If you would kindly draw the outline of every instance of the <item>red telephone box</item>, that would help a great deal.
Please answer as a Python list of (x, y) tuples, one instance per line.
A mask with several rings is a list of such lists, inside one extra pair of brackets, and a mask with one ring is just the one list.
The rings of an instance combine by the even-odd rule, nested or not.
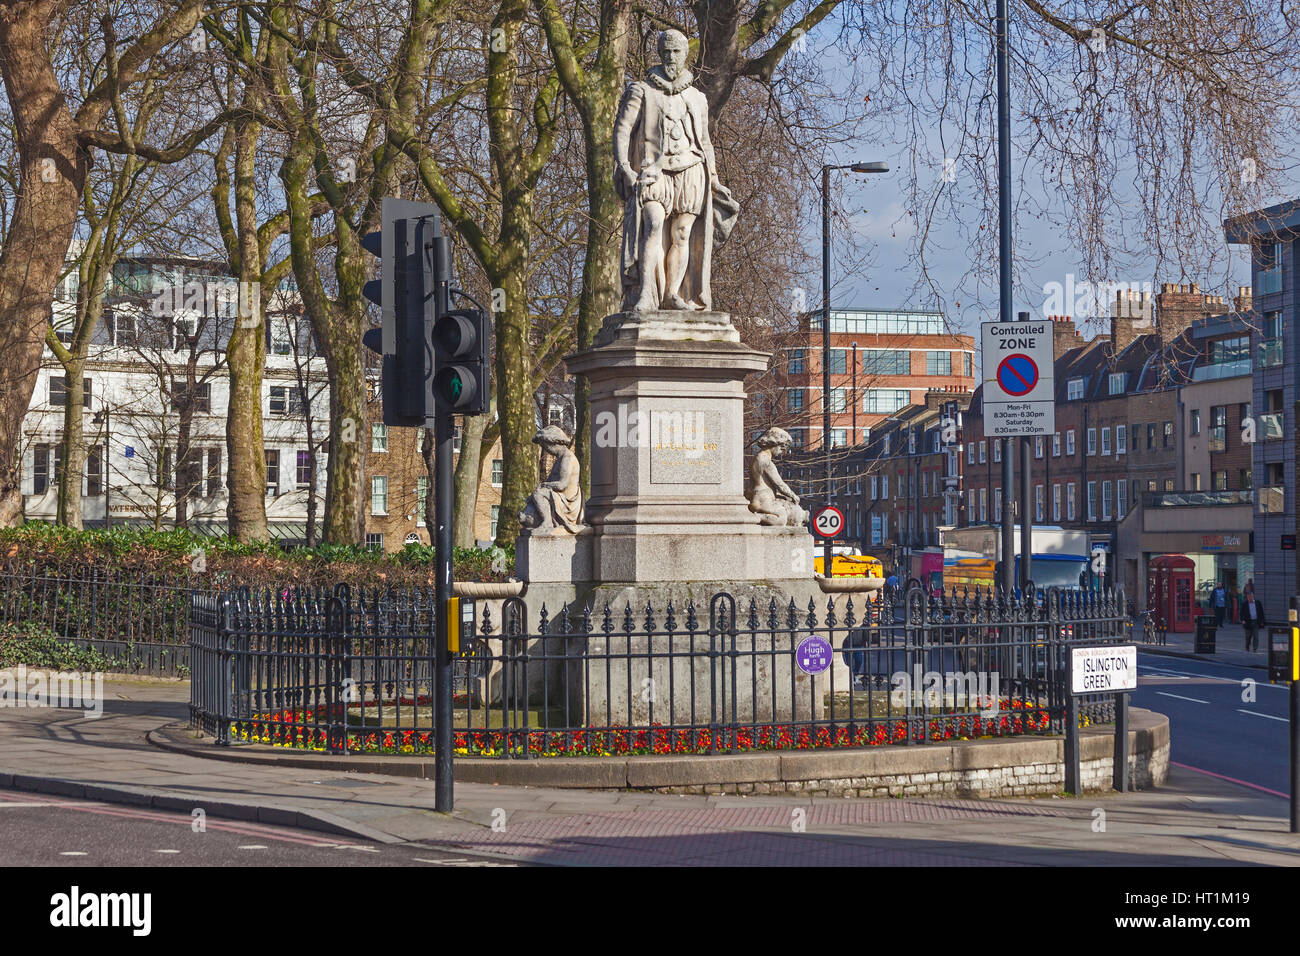
[(1194, 607), (1195, 565), (1191, 558), (1184, 555), (1166, 554), (1152, 559), (1148, 566), (1148, 586), (1147, 607), (1154, 612), (1157, 624), (1162, 624), (1171, 632), (1189, 632), (1194, 630)]

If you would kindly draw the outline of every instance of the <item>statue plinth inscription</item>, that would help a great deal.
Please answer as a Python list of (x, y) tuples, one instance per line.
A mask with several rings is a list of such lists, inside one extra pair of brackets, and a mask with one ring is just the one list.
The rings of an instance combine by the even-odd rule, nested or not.
[(721, 444), (722, 426), (721, 413), (713, 411), (684, 412), (652, 411), (650, 415), (651, 430), (650, 451), (650, 483), (655, 484), (719, 484), (723, 481)]

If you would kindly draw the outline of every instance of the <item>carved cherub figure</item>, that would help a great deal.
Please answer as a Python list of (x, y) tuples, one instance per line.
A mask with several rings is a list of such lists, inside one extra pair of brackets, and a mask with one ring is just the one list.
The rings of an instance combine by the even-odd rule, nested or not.
[(571, 448), (572, 441), (559, 426), (546, 426), (532, 441), (542, 446), (545, 452), (555, 458), (547, 478), (534, 489), (519, 517), (522, 528), (542, 533), (577, 532), (585, 528), (580, 477), (580, 465)]
[(799, 498), (780, 476), (774, 461), (786, 453), (792, 444), (792, 439), (788, 432), (778, 427), (771, 427), (758, 440), (759, 451), (751, 460), (750, 469), (751, 487), (749, 499), (749, 510), (759, 515), (761, 524), (767, 526), (801, 527), (808, 522), (808, 512), (799, 506)]

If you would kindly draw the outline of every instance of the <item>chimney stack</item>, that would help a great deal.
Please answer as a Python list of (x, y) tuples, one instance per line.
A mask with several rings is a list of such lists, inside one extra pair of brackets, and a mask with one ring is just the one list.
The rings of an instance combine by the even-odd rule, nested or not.
[(1238, 294), (1233, 301), (1233, 310), (1238, 313), (1242, 313), (1249, 312), (1252, 308), (1252, 287), (1248, 286), (1240, 286)]
[(1216, 313), (1216, 307), (1211, 296), (1201, 292), (1197, 283), (1180, 284), (1162, 283), (1160, 294), (1156, 295), (1155, 311), (1156, 325), (1160, 333), (1162, 342), (1169, 343), (1194, 323)]
[(1085, 344), (1083, 336), (1076, 328), (1070, 316), (1058, 315), (1052, 315), (1048, 318), (1053, 324), (1053, 338), (1054, 360), (1058, 360), (1070, 349), (1081, 346)]

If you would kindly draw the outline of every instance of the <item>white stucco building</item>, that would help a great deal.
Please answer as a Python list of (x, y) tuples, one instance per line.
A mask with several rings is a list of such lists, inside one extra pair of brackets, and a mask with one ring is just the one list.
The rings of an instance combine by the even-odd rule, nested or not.
[[(116, 265), (105, 302), (105, 315), (91, 339), (84, 377), (87, 397), (83, 421), (88, 454), (83, 477), (83, 521), (86, 527), (118, 526), (175, 527), (178, 479), (188, 488), (188, 527), (201, 533), (224, 534), (227, 528), (227, 466), (226, 417), (230, 390), (224, 347), (237, 321), (257, 321), (256, 289), (243, 289), (213, 264), (191, 258), (125, 258)], [(319, 512), (323, 510), (328, 422), (328, 377), (295, 292), (287, 285), (275, 293), (265, 324), (267, 350), (262, 395), (264, 448), (267, 464), (266, 506), (272, 539), (288, 543), (305, 541), (309, 498), (314, 486)], [(64, 368), (47, 344), (24, 426), (22, 454), (24, 509), (28, 518), (53, 520), (57, 516), (59, 445), (64, 426), (66, 387)], [(61, 284), (54, 308), (54, 325), (62, 342), (72, 342), (77, 278), (75, 271)], [(177, 448), (182, 442), (181, 404), (191, 381), (196, 395), (190, 429), (188, 474), (178, 477)]]

